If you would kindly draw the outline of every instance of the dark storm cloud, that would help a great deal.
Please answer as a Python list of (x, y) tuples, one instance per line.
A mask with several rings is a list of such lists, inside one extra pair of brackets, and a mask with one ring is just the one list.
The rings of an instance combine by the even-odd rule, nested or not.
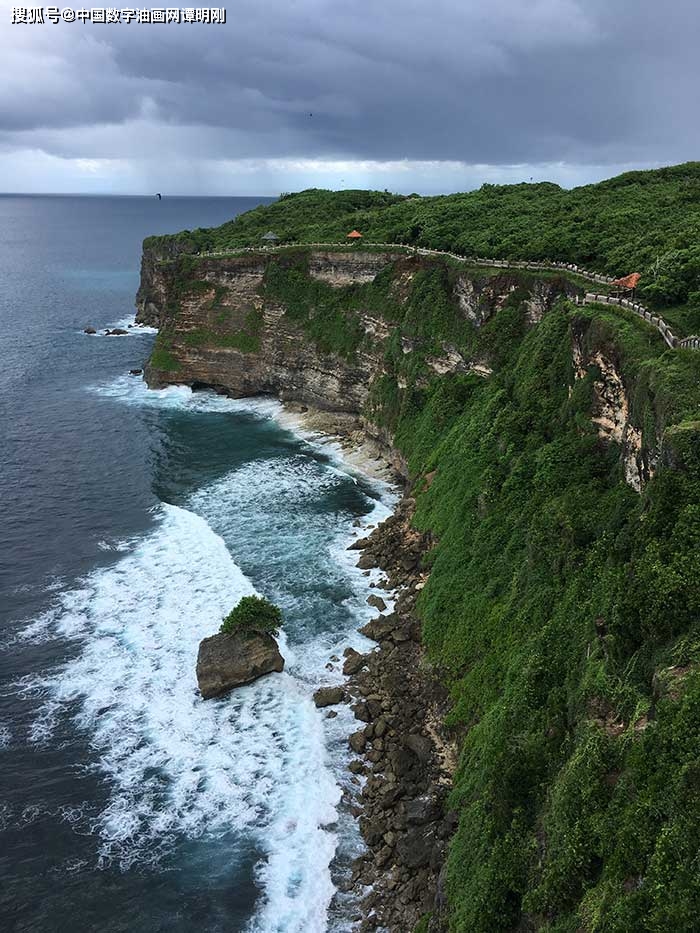
[(678, 0), (666, 5), (650, 0), (436, 0), (422, 3), (394, 0), (362, 6), (330, 0), (239, 1), (228, 6), (226, 26), (6, 26), (0, 44), (8, 77), (0, 89), (0, 147), (30, 147), (67, 158), (132, 158), (156, 156), (160, 138), (170, 153), (211, 158), (299, 158), (449, 160), (496, 165), (547, 162), (641, 163), (687, 159), (700, 155), (700, 131), (695, 115), (699, 88), (698, 57), (700, 16), (696, 0)]

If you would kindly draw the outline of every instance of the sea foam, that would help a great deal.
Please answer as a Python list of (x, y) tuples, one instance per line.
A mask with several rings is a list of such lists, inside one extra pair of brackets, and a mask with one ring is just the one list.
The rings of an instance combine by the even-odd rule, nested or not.
[(179, 836), (254, 837), (267, 858), (260, 870), (264, 896), (257, 930), (325, 930), (325, 914), (332, 892), (328, 870), (336, 839), (323, 827), (335, 820), (339, 791), (326, 764), (321, 721), (305, 690), (289, 674), (273, 675), (241, 689), (222, 701), (203, 702), (196, 692), (195, 663), (199, 640), (217, 630), (221, 617), (242, 596), (255, 591), (233, 561), (225, 545), (202, 518), (185, 509), (164, 504), (160, 526), (113, 566), (89, 575), (81, 588), (62, 595), (53, 621), (59, 635), (82, 643), (76, 657), (31, 686), (49, 695), (31, 733), (34, 741), (49, 742), (60, 716), (69, 711), (94, 748), (97, 767), (110, 784), (110, 798), (95, 827), (101, 838), (99, 856), (103, 865), (116, 863), (125, 870), (136, 862), (153, 862), (162, 856)]
[[(112, 566), (94, 571), (76, 587), (59, 595), (55, 607), (24, 630), (27, 640), (61, 637), (79, 645), (76, 655), (60, 668), (21, 686), (46, 698), (30, 732), (34, 742), (50, 742), (60, 718), (70, 715), (92, 745), (97, 769), (108, 782), (108, 804), (91, 825), (100, 838), (99, 863), (127, 869), (136, 863), (157, 863), (182, 837), (220, 839), (224, 850), (252, 843), (263, 855), (255, 871), (262, 892), (249, 933), (321, 933), (329, 928), (329, 907), (334, 891), (329, 865), (339, 848), (349, 858), (362, 846), (353, 819), (338, 806), (343, 790), (349, 790), (346, 735), (354, 728), (351, 711), (343, 706), (335, 720), (325, 720), (311, 700), (317, 685), (342, 681), (340, 663), (328, 664), (348, 644), (367, 651), (372, 645), (355, 630), (374, 613), (366, 605), (368, 582), (345, 549), (355, 530), (349, 513), (300, 508), (349, 481), (341, 462), (320, 462), (318, 444), (309, 453), (248, 463), (193, 494), (184, 508), (163, 504), (159, 509), (157, 528), (138, 542), (121, 543)], [(216, 631), (222, 617), (240, 597), (256, 591), (231, 554), (254, 553), (266, 569), (255, 576), (261, 589), (294, 614), (297, 624), (292, 638), (281, 636), (286, 672), (261, 679), (221, 700), (203, 702), (196, 692), (195, 662), (200, 639)], [(128, 376), (98, 391), (127, 403), (199, 411), (245, 411), (267, 419), (279, 413), (279, 404), (268, 399), (237, 401), (176, 386), (155, 393)], [(341, 592), (344, 609), (330, 626), (318, 614), (332, 594), (318, 599), (318, 569), (331, 590)], [(382, 488), (362, 525), (375, 523), (389, 514), (390, 494)], [(295, 587), (283, 589), (278, 581), (294, 547)], [(325, 551), (313, 566), (306, 552), (321, 543)], [(330, 928), (347, 929), (345, 920), (336, 916)]]

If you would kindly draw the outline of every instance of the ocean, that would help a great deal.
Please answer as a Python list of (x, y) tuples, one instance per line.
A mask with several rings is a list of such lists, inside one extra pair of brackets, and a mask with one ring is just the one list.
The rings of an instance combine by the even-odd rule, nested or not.
[[(131, 323), (144, 236), (219, 224), (265, 199), (0, 196), (0, 200), (0, 876), (0, 929), (7, 931), (220, 931), (254, 933), (338, 933), (351, 928), (357, 905), (341, 891), (361, 842), (347, 803), (356, 786), (347, 770), (347, 735), (355, 728), (347, 707), (333, 720), (311, 702), (314, 688), (341, 681), (340, 661), (344, 647), (369, 648), (356, 629), (373, 615), (366, 603), (372, 581), (355, 567), (346, 544), (390, 513), (393, 490), (352, 470), (332, 444), (285, 427), (273, 399), (234, 400), (177, 386), (153, 392), (128, 370), (144, 366), (155, 331), (133, 327), (127, 337), (86, 336), (84, 327), (106, 328)], [(285, 617), (282, 646), (287, 668), (219, 700), (203, 702), (196, 692), (196, 648), (242, 595), (256, 592), (280, 604)]]

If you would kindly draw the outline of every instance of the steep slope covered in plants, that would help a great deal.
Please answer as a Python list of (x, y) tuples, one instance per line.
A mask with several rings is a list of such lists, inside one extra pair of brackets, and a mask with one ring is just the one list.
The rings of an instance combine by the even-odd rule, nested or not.
[[(698, 363), (690, 354), (648, 353), (633, 329), (613, 318), (589, 317), (559, 309), (515, 345), (491, 380), (448, 378), (412, 395), (396, 393), (391, 426), (415, 477), (436, 473), (418, 499), (417, 525), (438, 538), (429, 560), (432, 574), (419, 602), (425, 645), (452, 689), (452, 723), (463, 735), (461, 760), (452, 799), (461, 821), (447, 861), (453, 931), (523, 930), (693, 930), (700, 892), (696, 876), (700, 793), (697, 764), (700, 747), (700, 440)], [(615, 361), (630, 394), (632, 420), (642, 428), (644, 447), (659, 450), (658, 469), (639, 495), (624, 480), (617, 442), (602, 439), (594, 421), (600, 353)], [(583, 346), (587, 364), (583, 373), (572, 364), (572, 342)]]

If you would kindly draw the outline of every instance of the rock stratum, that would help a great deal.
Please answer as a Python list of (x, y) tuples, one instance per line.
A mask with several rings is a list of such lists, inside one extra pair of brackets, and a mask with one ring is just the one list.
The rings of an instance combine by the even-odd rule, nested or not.
[(700, 838), (698, 759), (700, 676), (700, 539), (700, 362), (692, 351), (667, 350), (651, 327), (621, 310), (577, 304), (583, 289), (568, 275), (457, 266), (445, 259), (387, 251), (292, 249), (210, 256), (187, 253), (187, 237), (147, 241), (137, 302), (139, 322), (160, 328), (145, 377), (154, 388), (178, 382), (241, 396), (264, 394), (327, 412), (357, 441), (368, 440), (402, 477), (406, 495), (394, 518), (358, 548), (360, 568), (381, 567), (399, 594), (394, 615), (380, 615), (365, 631), (380, 647), (368, 655), (350, 654), (345, 658), (346, 687), (316, 696), (320, 708), (348, 699), (359, 722), (350, 740), (358, 782), (357, 809), (367, 850), (352, 876), (363, 902), (363, 930), (475, 933), (522, 930), (694, 930), (698, 893), (695, 839)]

